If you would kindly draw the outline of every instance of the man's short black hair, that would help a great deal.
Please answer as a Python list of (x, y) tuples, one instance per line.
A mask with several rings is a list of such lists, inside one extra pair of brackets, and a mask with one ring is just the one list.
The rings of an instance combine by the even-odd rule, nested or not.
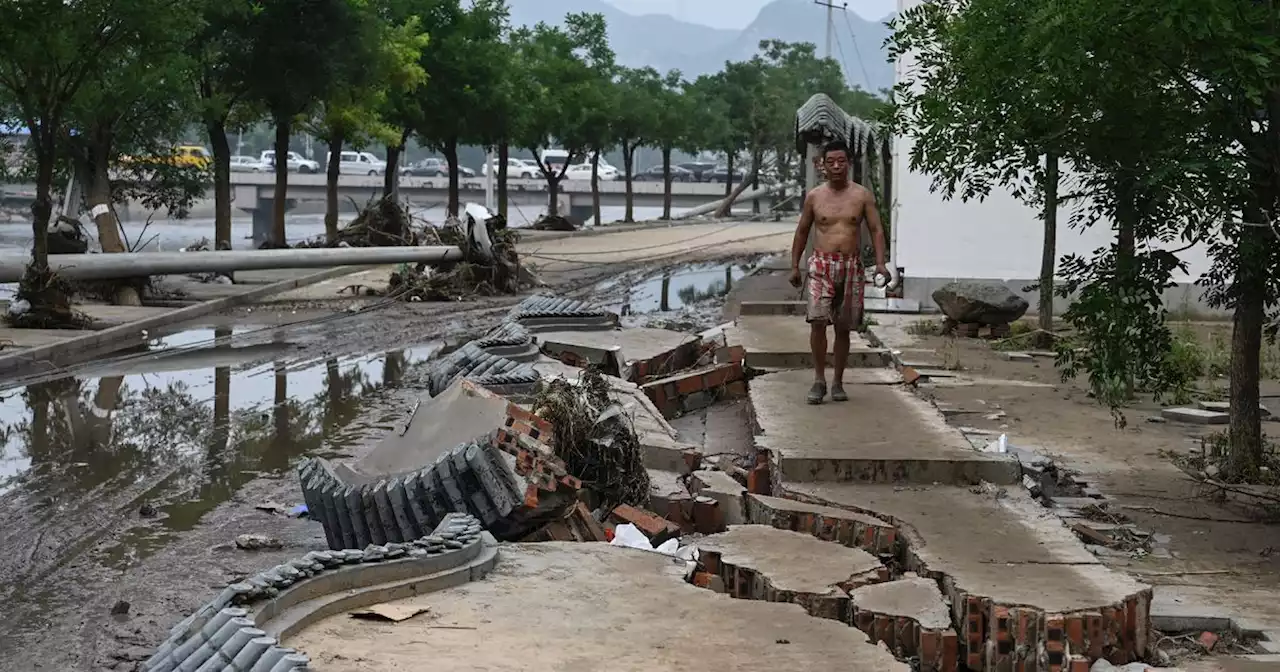
[(842, 140), (832, 140), (824, 145), (822, 152), (824, 160), (828, 153), (836, 151), (840, 151), (845, 153), (847, 158), (849, 154), (849, 150), (847, 144)]

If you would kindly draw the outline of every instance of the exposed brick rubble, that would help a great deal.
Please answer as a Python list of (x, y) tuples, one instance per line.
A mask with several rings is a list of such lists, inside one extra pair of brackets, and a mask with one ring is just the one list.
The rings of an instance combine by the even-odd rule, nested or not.
[[(371, 543), (401, 542), (416, 538), (453, 511), (476, 515), (499, 539), (519, 539), (564, 516), (576, 504), (580, 482), (570, 475), (547, 443), (554, 434), (549, 424), (517, 405), (508, 403), (504, 424), (487, 435), (444, 452), (435, 463), (417, 471), (362, 485), (346, 485), (324, 458), (306, 459), (298, 468), (307, 509), (323, 524), (330, 549), (360, 548)], [(483, 387), (464, 381), (473, 395), (494, 395)]]
[(642, 389), (664, 416), (670, 418), (706, 408), (719, 401), (745, 398), (747, 391), (744, 371), (741, 363), (717, 364), (697, 370), (681, 372), (643, 385)]

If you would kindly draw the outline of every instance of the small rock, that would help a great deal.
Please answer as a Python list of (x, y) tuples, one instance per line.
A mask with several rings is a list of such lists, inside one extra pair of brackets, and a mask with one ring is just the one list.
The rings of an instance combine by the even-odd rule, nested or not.
[(143, 503), (139, 509), (139, 516), (146, 518), (150, 518), (155, 517), (158, 513), (157, 509), (149, 503)]
[(1212, 632), (1204, 631), (1197, 640), (1202, 649), (1206, 652), (1210, 652), (1216, 645), (1219, 639), (1219, 636)]
[(280, 549), (284, 545), (277, 539), (266, 535), (258, 534), (242, 534), (237, 537), (235, 541), (237, 547), (243, 550)]
[(126, 601), (120, 600), (115, 603), (110, 612), (113, 615), (127, 615), (131, 607), (130, 603)]

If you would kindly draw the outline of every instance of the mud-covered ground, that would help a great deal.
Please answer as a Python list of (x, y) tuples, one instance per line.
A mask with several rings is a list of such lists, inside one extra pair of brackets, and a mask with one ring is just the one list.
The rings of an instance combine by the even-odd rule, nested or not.
[[(0, 394), (0, 550), (0, 594), (8, 613), (0, 627), (0, 670), (134, 670), (175, 623), (229, 582), (325, 545), (319, 524), (287, 514), (301, 499), (291, 468), (303, 455), (359, 456), (406, 418), (421, 388), (417, 381), (433, 356), (491, 327), (521, 297), (493, 297), (451, 304), (309, 301), (244, 309), (180, 327), (156, 339), (150, 351), (119, 353), (56, 378), (46, 376)], [(542, 290), (591, 300), (630, 314), (626, 321), (694, 330), (719, 322), (721, 298), (763, 253), (777, 252), (789, 242), (790, 226), (752, 224), (737, 228), (708, 225), (542, 243), (529, 252), (549, 286)], [(240, 534), (262, 534), (281, 542), (278, 550), (244, 551), (234, 545)]]

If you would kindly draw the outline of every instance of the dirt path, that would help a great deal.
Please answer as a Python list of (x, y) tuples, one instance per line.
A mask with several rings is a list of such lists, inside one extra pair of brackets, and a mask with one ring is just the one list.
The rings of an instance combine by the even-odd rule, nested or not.
[[(1095, 403), (1077, 382), (1063, 383), (1051, 359), (1036, 358), (1033, 362), (1007, 361), (984, 340), (910, 335), (901, 318), (877, 316), (882, 326), (874, 328), (903, 359), (958, 367), (955, 378), (939, 378), (921, 394), (953, 409), (952, 424), (1007, 434), (1009, 443), (1053, 457), (1057, 465), (1077, 471), (1112, 500), (1111, 506), (1142, 528), (1161, 535), (1166, 547), (1144, 557), (1103, 557), (1105, 562), (1122, 568), (1149, 583), (1167, 588), (1186, 604), (1203, 604), (1228, 616), (1252, 618), (1256, 624), (1280, 629), (1280, 605), (1274, 598), (1280, 586), (1280, 525), (1257, 522), (1256, 512), (1213, 499), (1171, 462), (1167, 453), (1182, 453), (1199, 444), (1200, 438), (1221, 428), (1163, 422), (1159, 417), (1160, 406), (1147, 401), (1126, 409), (1127, 428), (1117, 429), (1108, 410)], [(1265, 424), (1264, 431), (1280, 434), (1280, 423)], [(1268, 380), (1265, 392), (1280, 393), (1280, 385)], [(1280, 406), (1280, 399), (1272, 399), (1271, 406)]]
[[(432, 350), (444, 341), (464, 339), (492, 325), (520, 297), (499, 297), (449, 305), (394, 303), (369, 311), (370, 300), (334, 298), (337, 287), (319, 287), (294, 301), (238, 310), (208, 323), (251, 325), (267, 355), (249, 349), (237, 362), (168, 378), (158, 374), (123, 375), (68, 383), (55, 381), (7, 399), (20, 415), (8, 429), (30, 465), (21, 479), (0, 486), (0, 545), (9, 552), (0, 557), (0, 596), (12, 611), (0, 629), (0, 668), (19, 670), (133, 670), (171, 626), (227, 583), (325, 545), (318, 524), (255, 508), (265, 503), (297, 504), (300, 496), (290, 467), (301, 455), (361, 455), (402, 420), (419, 392), (416, 380)], [(776, 252), (790, 240), (789, 224), (709, 224), (539, 242), (522, 251), (539, 269), (550, 291), (586, 298), (602, 297), (601, 280), (640, 279), (680, 265)], [(282, 549), (250, 552), (235, 548), (236, 536), (253, 533), (275, 538)]]

